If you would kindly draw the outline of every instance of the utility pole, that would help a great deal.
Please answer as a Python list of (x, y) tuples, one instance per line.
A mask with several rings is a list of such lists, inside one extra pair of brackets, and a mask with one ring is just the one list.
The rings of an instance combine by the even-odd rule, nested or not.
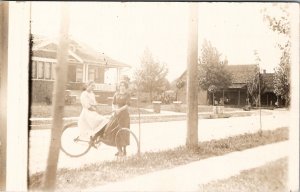
[(69, 25), (69, 8), (67, 4), (62, 2), (61, 9), (61, 18), (60, 29), (59, 42), (57, 50), (57, 59), (55, 84), (54, 83), (53, 96), (52, 115), (53, 119), (52, 122), (50, 146), (48, 156), (47, 166), (45, 174), (43, 179), (43, 186), (45, 190), (55, 191), (57, 165), (59, 157), (60, 147), (60, 140), (61, 132), (63, 125), (63, 119), (65, 100), (65, 88), (68, 69), (68, 57), (69, 39), (68, 35)]
[(198, 60), (198, 5), (195, 3), (190, 3), (189, 8), (190, 13), (189, 18), (189, 29), (188, 46), (187, 69), (187, 101), (188, 105), (187, 110), (187, 135), (186, 144), (188, 148), (194, 148), (198, 146), (198, 83), (197, 76), (198, 68), (197, 70)]

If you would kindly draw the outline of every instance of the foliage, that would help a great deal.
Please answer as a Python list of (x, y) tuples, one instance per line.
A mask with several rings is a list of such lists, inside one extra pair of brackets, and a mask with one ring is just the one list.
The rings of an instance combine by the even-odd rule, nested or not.
[(289, 54), (285, 52), (284, 53), (285, 56), (281, 56), (286, 58), (284, 59), (283, 57), (278, 67), (276, 67), (275, 72), (274, 81), (274, 85), (275, 91), (274, 91), (276, 95), (281, 96), (282, 99), (285, 99), (287, 105), (289, 103), (290, 99), (290, 65), (289, 61), (285, 62), (282, 60), (289, 60)]
[(290, 50), (291, 46), (291, 35), (290, 31), (291, 31), (290, 17), (288, 8), (289, 4), (274, 4), (272, 11), (276, 11), (276, 14), (271, 12), (271, 10), (263, 9), (262, 11), (264, 14), (264, 21), (266, 21), (271, 29), (284, 37), (285, 37), (285, 41), (283, 43), (279, 41), (278, 45), (282, 53), (279, 64), (275, 69), (274, 84), (275, 94), (285, 100), (286, 105), (288, 105), (290, 100), (290, 68), (291, 62), (290, 58), (291, 52)]
[(261, 61), (257, 51), (256, 50), (254, 51), (255, 59), (256, 61), (258, 66), (255, 68), (254, 74), (255, 74), (253, 78), (248, 80), (247, 81), (247, 91), (248, 93), (251, 97), (253, 102), (255, 102), (256, 106), (257, 107), (259, 103), (259, 93), (263, 93), (265, 89), (266, 88), (265, 83), (261, 75), (260, 76), (260, 71), (259, 67), (260, 61)]
[(185, 83), (185, 81), (181, 79), (179, 79), (178, 81), (177, 79), (176, 85), (177, 89), (180, 89), (184, 87)]
[(211, 43), (205, 40), (202, 47), (202, 53), (199, 59), (200, 64), (198, 69), (199, 71), (198, 76), (199, 82), (199, 86), (204, 90), (208, 90), (209, 87), (213, 85), (218, 89), (224, 88), (228, 87), (231, 83), (231, 73), (227, 70), (225, 62), (221, 61), (220, 58), (221, 55), (216, 48), (211, 45)]
[(141, 66), (134, 73), (134, 77), (136, 86), (139, 90), (140, 91), (144, 91), (149, 93), (151, 101), (152, 101), (153, 97), (153, 93), (159, 93), (164, 91), (167, 90), (168, 86), (168, 81), (166, 80), (166, 76), (168, 72), (168, 67), (164, 64), (162, 64), (157, 61), (155, 61), (149, 49), (146, 49), (143, 54), (142, 58), (141, 59)]

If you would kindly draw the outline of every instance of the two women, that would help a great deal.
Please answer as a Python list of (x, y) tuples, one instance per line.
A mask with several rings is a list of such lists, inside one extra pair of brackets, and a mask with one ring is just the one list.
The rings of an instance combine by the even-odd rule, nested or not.
[(117, 136), (117, 144), (116, 141), (116, 134), (120, 128), (130, 128), (130, 119), (128, 110), (130, 102), (130, 95), (127, 90), (128, 89), (128, 85), (126, 81), (122, 81), (119, 85), (119, 90), (115, 93), (113, 97), (112, 108), (114, 113), (110, 120), (107, 119), (97, 113), (95, 106), (96, 102), (95, 97), (93, 90), (95, 86), (95, 82), (89, 82), (87, 85), (87, 89), (81, 95), (81, 102), (83, 109), (80, 116), (78, 124), (80, 130), (80, 137), (83, 136), (88, 137), (93, 136), (96, 140), (99, 135), (102, 142), (108, 145), (115, 146), (117, 147), (118, 151), (116, 154), (118, 156), (122, 156), (126, 155), (126, 146), (130, 144), (130, 137), (129, 132), (120, 132)]

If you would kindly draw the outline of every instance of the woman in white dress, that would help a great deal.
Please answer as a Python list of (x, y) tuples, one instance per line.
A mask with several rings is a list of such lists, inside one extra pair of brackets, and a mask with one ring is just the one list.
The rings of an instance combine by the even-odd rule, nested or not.
[(78, 125), (80, 133), (80, 139), (84, 140), (88, 140), (96, 133), (100, 130), (107, 124), (109, 120), (103, 116), (97, 113), (96, 109), (96, 105), (97, 103), (93, 91), (95, 87), (95, 81), (91, 81), (86, 84), (86, 89), (81, 93), (80, 100), (82, 106), (82, 110), (80, 115), (79, 118)]

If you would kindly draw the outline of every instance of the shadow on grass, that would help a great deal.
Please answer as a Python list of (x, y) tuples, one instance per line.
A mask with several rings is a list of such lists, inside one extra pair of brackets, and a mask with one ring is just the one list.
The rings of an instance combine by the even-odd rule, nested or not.
[[(108, 161), (91, 164), (85, 166), (77, 169), (60, 169), (57, 173), (57, 189), (77, 190), (102, 185), (111, 182), (118, 181), (159, 170), (171, 168), (210, 157), (223, 155), (235, 151), (240, 151), (251, 148), (272, 143), (283, 141), (288, 139), (288, 128), (279, 128), (273, 131), (263, 131), (261, 135), (258, 133), (250, 134), (246, 134), (219, 140), (213, 140), (199, 143), (198, 147), (192, 150), (186, 148), (184, 145), (173, 149), (156, 152), (146, 152), (141, 155), (141, 157), (134, 156), (115, 161)], [(41, 184), (43, 173), (41, 172), (33, 175), (29, 178), (29, 190), (41, 190)]]

